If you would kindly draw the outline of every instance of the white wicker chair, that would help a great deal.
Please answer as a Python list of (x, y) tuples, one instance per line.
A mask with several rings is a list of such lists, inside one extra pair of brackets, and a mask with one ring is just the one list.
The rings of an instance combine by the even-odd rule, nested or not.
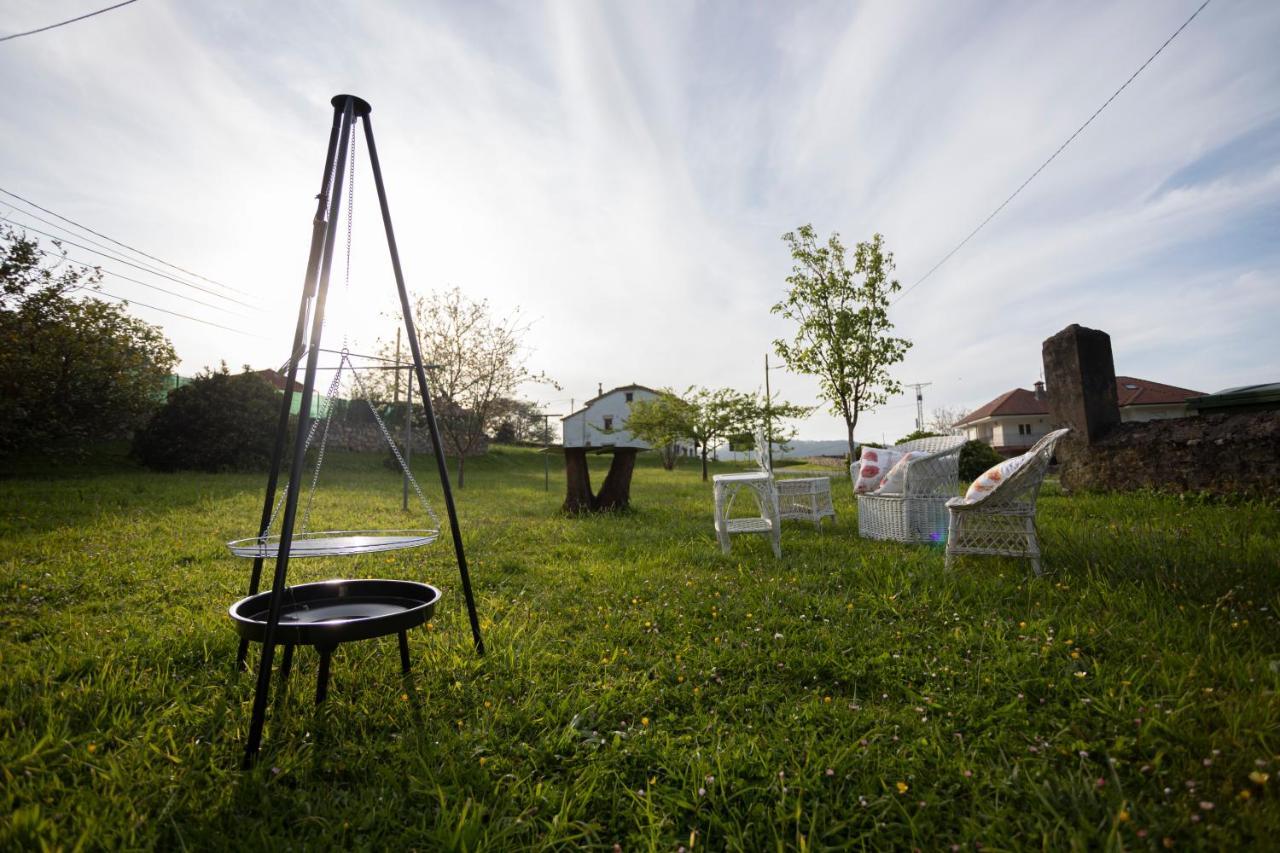
[[(768, 458), (768, 448), (758, 434), (756, 445), (756, 457), (760, 471), (713, 476), (715, 511), (715, 531), (723, 552), (727, 554), (731, 547), (730, 535), (742, 533), (758, 533), (767, 536), (776, 557), (781, 557), (781, 517), (777, 492)], [(745, 489), (753, 495), (759, 511), (758, 516), (730, 517), (734, 501), (738, 493)]]
[(1056, 445), (1070, 429), (1059, 429), (1044, 436), (1024, 455), (1028, 459), (1019, 469), (999, 484), (980, 502), (967, 505), (959, 496), (947, 502), (949, 521), (945, 565), (950, 569), (957, 554), (1002, 555), (1029, 559), (1035, 575), (1041, 574), (1040, 552), (1035, 525), (1036, 500)]
[[(857, 494), (859, 533), (863, 537), (904, 542), (933, 542), (942, 540), (947, 529), (946, 502), (957, 494), (959, 453), (966, 439), (959, 436), (940, 436), (913, 440), (891, 448), (896, 452), (921, 451), (928, 455), (908, 461), (902, 493), (889, 495)], [(858, 465), (856, 461), (851, 467), (851, 476), (856, 484)]]

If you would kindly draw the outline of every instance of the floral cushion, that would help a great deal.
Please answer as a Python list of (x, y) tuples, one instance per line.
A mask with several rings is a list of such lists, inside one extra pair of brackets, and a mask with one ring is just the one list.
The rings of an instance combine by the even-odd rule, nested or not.
[(858, 473), (854, 486), (854, 492), (860, 494), (875, 491), (890, 470), (903, 454), (895, 450), (863, 446), (861, 450)]
[(985, 499), (996, 487), (1029, 461), (1030, 457), (1027, 453), (1004, 461), (990, 468), (972, 482), (963, 499), (964, 504), (975, 504)]
[(913, 460), (929, 454), (921, 451), (908, 451), (900, 456), (882, 480), (875, 494), (882, 495), (903, 494), (908, 465)]

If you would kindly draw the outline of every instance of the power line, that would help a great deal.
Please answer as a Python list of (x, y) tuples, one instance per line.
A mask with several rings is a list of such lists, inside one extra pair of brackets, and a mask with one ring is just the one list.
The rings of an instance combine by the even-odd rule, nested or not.
[(123, 2), (73, 18), (39, 28), (6, 36), (0, 37), (1, 42), (50, 30), (102, 14), (134, 3), (137, 0), (125, 0)]
[(1073, 133), (1006, 199), (959, 243), (918, 280), (899, 295), (892, 304), (899, 302), (940, 268), (994, 218), (1078, 136), (1117, 98), (1133, 81), (1200, 13), (1212, 0), (1205, 0), (1191, 15), (1082, 125)]
[(36, 247), (37, 252), (47, 257), (64, 260), (87, 267), (95, 269), (105, 274), (152, 289), (170, 296), (188, 301), (198, 305), (229, 313), (241, 317), (246, 316), (225, 307), (208, 303), (180, 293), (174, 292), (158, 286), (127, 276), (118, 273), (106, 268), (66, 255), (57, 254)]
[(190, 276), (225, 289), (247, 296), (253, 295), (246, 291), (233, 287), (191, 271), (138, 249), (55, 212), (6, 189), (0, 186), (0, 192), (59, 219), (96, 236), (100, 237), (118, 246)]
[(234, 333), (256, 338), (261, 338), (262, 336), (186, 314), (174, 311), (123, 297), (96, 288), (89, 291), (96, 295), (100, 295), (119, 300), (127, 305), (135, 305), (175, 316)]
[[(116, 299), (124, 303), (135, 305), (193, 321), (205, 325), (250, 337), (265, 339), (258, 335), (198, 317), (145, 303), (105, 291), (98, 287), (78, 286), (71, 291), (80, 290)], [(226, 308), (201, 301), (187, 295), (171, 291), (115, 272), (97, 265), (91, 264), (63, 254), (55, 254), (36, 246), (35, 251), (44, 256), (67, 261), (95, 269), (103, 273), (156, 290), (162, 293), (200, 305), (240, 316)]]
[[(109, 246), (79, 234), (64, 226), (17, 207), (11, 207), (11, 212), (16, 213), (45, 224), (61, 232), (65, 232), (74, 238), (81, 239), (95, 246), (113, 251)], [(141, 264), (142, 268), (150, 272), (160, 275), (167, 275), (163, 272), (147, 264)], [(7, 217), (3, 217), (8, 221), (14, 222)], [(60, 237), (56, 239), (66, 239)]]
[[(65, 243), (111, 260), (160, 277), (176, 283), (231, 302), (252, 310), (257, 310), (257, 306), (226, 295), (151, 269), (99, 249), (95, 249), (64, 237), (52, 234), (22, 223), (13, 223), (20, 227), (61, 243)], [(6, 218), (6, 221), (13, 221)]]

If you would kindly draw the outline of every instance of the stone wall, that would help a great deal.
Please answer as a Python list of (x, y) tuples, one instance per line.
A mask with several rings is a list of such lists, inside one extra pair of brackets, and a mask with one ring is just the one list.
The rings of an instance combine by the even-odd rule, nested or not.
[(1275, 413), (1215, 415), (1119, 424), (1094, 443), (1061, 459), (1060, 478), (1065, 488), (1102, 491), (1124, 491), (1147, 488), (1165, 491), (1202, 491), (1221, 495), (1280, 496), (1280, 417)]
[(1120, 422), (1109, 336), (1105, 332), (1072, 325), (1043, 342), (1042, 352), (1053, 427), (1068, 426), (1073, 430), (1056, 448), (1062, 484), (1067, 489), (1124, 491), (1147, 488), (1165, 491), (1200, 491), (1224, 495), (1280, 496), (1280, 412), (1226, 414), (1137, 422)]
[[(328, 450), (363, 452), (389, 451), (385, 440), (376, 423), (369, 422), (349, 424), (335, 419), (331, 425), (327, 446)], [(412, 435), (413, 441), (413, 451), (415, 455), (432, 453), (432, 446), (428, 432), (424, 429), (415, 428)], [(387, 425), (399, 448), (403, 443), (403, 427)], [(488, 441), (483, 441), (470, 456), (484, 455), (488, 449)], [(320, 442), (320, 436), (316, 435), (316, 442)], [(454, 455), (446, 450), (447, 455)], [(324, 429), (323, 423), (319, 429)]]

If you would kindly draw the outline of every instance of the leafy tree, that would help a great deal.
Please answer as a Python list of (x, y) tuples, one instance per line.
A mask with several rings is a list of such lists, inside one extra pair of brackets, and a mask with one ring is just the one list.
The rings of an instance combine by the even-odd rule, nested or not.
[(498, 400), (493, 431), (493, 440), (500, 443), (535, 442), (544, 440), (544, 427), (546, 422), (540, 413), (536, 404), (532, 401), (508, 398)]
[(128, 315), (125, 307), (91, 297), (101, 278), (99, 270), (67, 264), (64, 257), (41, 251), (37, 242), (8, 226), (0, 228), (0, 364), (0, 457), (24, 453), (82, 452), (87, 441), (127, 435), (161, 404), (164, 382), (176, 360), (174, 350), (159, 328)]
[[(457, 487), (464, 487), (465, 457), (483, 453), (488, 437), (507, 410), (505, 403), (523, 382), (551, 380), (528, 369), (521, 339), (526, 329), (517, 310), (508, 316), (495, 319), (486, 300), (473, 301), (456, 288), (418, 297), (414, 305), (414, 319), (424, 362), (435, 367), (428, 374), (433, 405), (446, 452), (457, 456)], [(394, 357), (394, 346), (384, 344), (381, 355)]]
[[(765, 407), (763, 398), (729, 389), (712, 389), (691, 387), (681, 396), (668, 389), (664, 390), (654, 399), (637, 401), (632, 404), (626, 427), (633, 434), (656, 447), (672, 448), (676, 441), (683, 439), (692, 440), (699, 449), (703, 482), (708, 478), (708, 458), (713, 450), (733, 437), (763, 428)], [(770, 405), (772, 439), (778, 444), (789, 436), (779, 423), (784, 419), (805, 416), (810, 410), (789, 403), (774, 401)], [(664, 467), (674, 467), (674, 458), (669, 466), (664, 453)]]
[(134, 437), (133, 455), (146, 466), (161, 471), (198, 470), (211, 472), (264, 469), (269, 466), (280, 405), (280, 395), (266, 379), (246, 367), (243, 373), (232, 375), (224, 363), (218, 371), (207, 370), (196, 376), (191, 383), (171, 391), (165, 404)]
[(766, 438), (770, 445), (786, 449), (786, 445), (795, 435), (795, 427), (785, 425), (785, 421), (804, 418), (813, 412), (813, 407), (805, 407), (782, 400), (775, 394), (767, 401), (762, 393), (760, 397), (751, 397), (751, 408), (748, 414), (751, 422), (766, 425), (768, 434)]
[(690, 404), (670, 390), (663, 390), (654, 398), (636, 400), (631, 404), (625, 428), (638, 438), (659, 449), (663, 466), (667, 470), (673, 470), (677, 460), (676, 446), (679, 441), (692, 439), (694, 413)]
[(900, 384), (889, 376), (888, 367), (901, 361), (911, 342), (889, 335), (894, 326), (888, 319), (889, 296), (901, 289), (899, 282), (888, 277), (894, 268), (893, 255), (885, 250), (881, 234), (855, 246), (853, 270), (847, 267), (844, 246), (835, 232), (822, 246), (811, 224), (782, 236), (791, 251), (794, 267), (786, 280), (790, 287), (785, 298), (770, 310), (799, 324), (792, 342), (774, 340), (775, 349), (791, 370), (818, 376), (823, 397), (830, 403), (831, 411), (845, 419), (850, 456), (855, 452), (854, 433), (860, 414), (883, 404), (889, 396), (901, 392)]

